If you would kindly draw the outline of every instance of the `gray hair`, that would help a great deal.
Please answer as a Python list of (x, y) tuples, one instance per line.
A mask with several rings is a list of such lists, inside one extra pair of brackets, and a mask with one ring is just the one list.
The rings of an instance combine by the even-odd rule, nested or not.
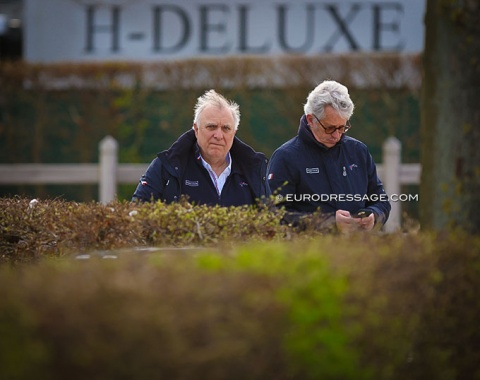
[(304, 106), (304, 114), (314, 114), (321, 120), (324, 116), (325, 106), (330, 105), (338, 112), (340, 116), (349, 120), (353, 113), (354, 105), (349, 95), (347, 87), (335, 81), (325, 80), (309, 93), (306, 104)]
[(206, 107), (211, 106), (215, 106), (221, 109), (225, 108), (229, 109), (232, 114), (234, 121), (234, 129), (237, 130), (240, 122), (240, 114), (239, 105), (233, 101), (227, 99), (222, 95), (212, 89), (205, 92), (202, 96), (198, 97), (197, 102), (194, 108), (194, 123), (198, 123), (200, 115)]

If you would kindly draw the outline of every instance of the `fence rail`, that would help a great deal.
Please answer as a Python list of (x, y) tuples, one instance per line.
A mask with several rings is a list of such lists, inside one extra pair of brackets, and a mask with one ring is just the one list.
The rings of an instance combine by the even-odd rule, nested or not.
[[(115, 198), (118, 184), (128, 184), (137, 183), (140, 177), (146, 170), (149, 164), (118, 164), (118, 143), (113, 137), (107, 136), (99, 143), (100, 159), (98, 164), (0, 164), (0, 185), (25, 184), (99, 184), (99, 201), (107, 204)], [(401, 164), (401, 143), (394, 137), (390, 137), (383, 143), (383, 152), (382, 163), (377, 165), (377, 172), (383, 183), (387, 194), (401, 194), (401, 185), (420, 184), (421, 164)], [(385, 226), (386, 231), (395, 231), (401, 227), (401, 202), (392, 202), (392, 208), (389, 220)]]

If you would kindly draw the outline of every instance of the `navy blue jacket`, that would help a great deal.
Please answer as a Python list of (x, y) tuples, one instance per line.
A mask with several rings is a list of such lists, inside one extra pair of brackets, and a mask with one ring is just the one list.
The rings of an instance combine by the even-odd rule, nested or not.
[(377, 176), (375, 163), (365, 144), (344, 134), (340, 140), (333, 148), (328, 148), (317, 141), (312, 133), (304, 115), (300, 121), (298, 135), (282, 145), (273, 154), (267, 169), (268, 177), (268, 185), (274, 194), (278, 194), (277, 199), (282, 199), (281, 206), (285, 206), (286, 210), (307, 213), (311, 213), (319, 209), (324, 213), (335, 213), (339, 208), (353, 213), (363, 208), (367, 208), (373, 211), (377, 222), (385, 223), (388, 218), (391, 207), (381, 181)]
[(232, 169), (219, 196), (210, 176), (202, 164), (195, 134), (193, 129), (181, 135), (178, 139), (169, 149), (157, 154), (145, 173), (141, 178), (132, 198), (133, 201), (149, 201), (161, 200), (167, 203), (178, 201), (181, 195), (188, 195), (190, 203), (227, 206), (236, 206), (254, 204), (258, 200), (267, 195), (266, 175), (267, 159), (263, 153), (255, 152), (252, 148), (235, 137), (230, 152), (232, 160)]

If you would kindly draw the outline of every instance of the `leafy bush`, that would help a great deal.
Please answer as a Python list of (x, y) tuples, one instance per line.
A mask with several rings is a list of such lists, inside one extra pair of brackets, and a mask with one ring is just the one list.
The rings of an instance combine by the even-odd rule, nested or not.
[[(62, 200), (31, 200), (16, 196), (15, 198), (0, 198), (0, 263), (5, 262), (15, 263), (36, 260), (46, 256), (62, 256), (66, 254), (138, 246), (203, 246), (252, 240), (290, 239), (299, 233), (296, 228), (289, 225), (279, 223), (285, 213), (269, 206), (273, 200), (269, 200), (262, 206), (226, 207), (193, 206), (185, 200), (168, 205), (161, 202), (140, 204), (123, 201), (115, 201), (105, 205), (96, 202), (84, 203), (70, 202)], [(314, 233), (324, 233), (330, 231), (332, 226), (328, 218), (319, 214), (304, 219), (304, 228)]]
[[(282, 215), (267, 209), (242, 208), (232, 209), (192, 207), (186, 202), (170, 205), (156, 203), (141, 205), (118, 202), (106, 205), (43, 200), (30, 208), (29, 200), (17, 198), (0, 200), (1, 250), (4, 262), (0, 269), (0, 379), (106, 378), (245, 379), (440, 379), (480, 379), (479, 355), (480, 238), (456, 232), (439, 234), (363, 234), (344, 236), (326, 234), (313, 217), (303, 231), (278, 223)], [(78, 260), (77, 253), (107, 250), (111, 255), (90, 255), (90, 260)], [(146, 246), (166, 247), (150, 253), (133, 248)], [(196, 247), (192, 250), (174, 251), (172, 246)]]
[[(282, 361), (281, 337), (275, 329), (283, 330), (279, 306), (271, 296), (272, 290), (269, 280), (251, 275), (211, 275), (176, 265), (163, 268), (133, 260), (115, 265), (111, 262), (83, 262), (44, 264), (15, 272), (1, 270), (1, 285), (17, 283), (13, 290), (1, 289), (0, 324), (3, 330), (0, 342), (0, 378), (5, 379), (133, 379), (228, 379), (263, 378), (264, 373), (281, 374), (282, 366), (277, 367), (277, 361)], [(269, 321), (269, 326), (264, 325), (261, 321)]]

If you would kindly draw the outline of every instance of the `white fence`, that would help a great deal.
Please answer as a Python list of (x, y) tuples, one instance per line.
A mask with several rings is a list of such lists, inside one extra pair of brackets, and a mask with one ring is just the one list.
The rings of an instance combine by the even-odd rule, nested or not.
[[(118, 164), (118, 143), (113, 137), (107, 136), (99, 143), (100, 157), (99, 164), (0, 164), (0, 185), (27, 184), (99, 184), (99, 201), (107, 204), (115, 198), (118, 184), (124, 183), (128, 184), (137, 183), (149, 164)], [(421, 164), (401, 164), (401, 143), (395, 137), (391, 137), (383, 143), (383, 164), (377, 164), (378, 175), (382, 179), (387, 195), (401, 195), (401, 185), (408, 184), (420, 184)], [(394, 231), (401, 227), (401, 202), (391, 202), (392, 208), (389, 220), (384, 228), (388, 231)]]
[[(420, 184), (421, 166), (419, 163), (409, 164), (401, 164), (401, 143), (396, 137), (389, 137), (384, 143), (382, 147), (383, 154), (382, 157), (382, 164), (377, 164), (377, 172), (384, 185), (386, 193), (391, 197), (401, 195), (401, 185), (416, 185)], [(401, 226), (401, 201), (391, 201), (391, 210), (389, 219), (384, 227), (387, 232), (397, 231)], [(418, 201), (418, 193), (417, 198)]]

